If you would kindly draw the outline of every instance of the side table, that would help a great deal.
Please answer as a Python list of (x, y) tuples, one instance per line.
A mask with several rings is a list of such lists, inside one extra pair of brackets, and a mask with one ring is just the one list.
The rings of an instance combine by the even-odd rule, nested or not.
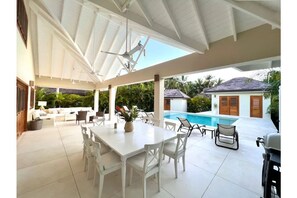
[(206, 136), (206, 132), (209, 131), (211, 132), (211, 136), (212, 140), (215, 132), (215, 129), (213, 128), (205, 128), (205, 126), (202, 130), (202, 137), (204, 133)]

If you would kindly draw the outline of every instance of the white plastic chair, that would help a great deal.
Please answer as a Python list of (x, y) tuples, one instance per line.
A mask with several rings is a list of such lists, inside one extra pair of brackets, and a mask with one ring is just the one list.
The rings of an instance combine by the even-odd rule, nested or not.
[(93, 147), (92, 140), (87, 133), (83, 133), (84, 147), (84, 153), (85, 151), (84, 160), (84, 171), (87, 171), (87, 178), (90, 179), (92, 174), (93, 169), (90, 168), (94, 165), (94, 151)]
[(169, 157), (169, 159), (172, 158), (174, 159), (175, 173), (175, 178), (177, 178), (177, 163), (180, 157), (182, 157), (183, 161), (183, 171), (185, 171), (185, 158), (186, 146), (188, 134), (186, 133), (180, 133), (178, 134), (177, 135), (177, 141), (171, 141), (164, 144), (163, 154)]
[(95, 157), (95, 170), (93, 184), (94, 186), (96, 183), (98, 173), (99, 175), (99, 180), (100, 178), (99, 185), (99, 189), (98, 198), (101, 198), (102, 194), (103, 187), (104, 181), (104, 176), (108, 174), (117, 170), (121, 169), (122, 165), (122, 163), (119, 156), (115, 153), (111, 151), (107, 153), (101, 155), (102, 152), (100, 143), (95, 141), (96, 142), (93, 142)]
[(160, 192), (161, 180), (160, 176), (161, 162), (161, 158), (163, 150), (164, 142), (159, 142), (161, 143), (151, 144), (147, 144), (144, 146), (145, 152), (139, 154), (135, 156), (128, 159), (127, 162), (128, 166), (130, 166), (130, 175), (129, 186), (132, 182), (133, 170), (142, 176), (143, 180), (143, 197), (145, 198), (146, 196), (146, 179), (151, 176), (157, 174), (158, 176), (158, 192)]

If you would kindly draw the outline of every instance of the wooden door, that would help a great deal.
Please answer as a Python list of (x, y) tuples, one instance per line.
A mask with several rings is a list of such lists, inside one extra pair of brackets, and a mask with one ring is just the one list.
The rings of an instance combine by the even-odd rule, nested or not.
[(170, 110), (170, 99), (164, 99), (164, 110)]
[(229, 115), (229, 101), (227, 96), (220, 96), (219, 99), (220, 104), (219, 107), (219, 114)]
[(220, 96), (219, 101), (220, 101), (220, 105), (219, 112), (220, 114), (229, 115), (239, 116), (239, 96)]
[(262, 118), (262, 96), (250, 96), (250, 117), (255, 117)]
[(27, 130), (27, 110), (28, 86), (24, 83), (17, 79), (16, 92), (17, 92), (16, 97), (16, 108), (17, 112), (16, 119), (17, 137), (21, 135), (23, 132)]
[(239, 116), (239, 96), (229, 96), (229, 115)]

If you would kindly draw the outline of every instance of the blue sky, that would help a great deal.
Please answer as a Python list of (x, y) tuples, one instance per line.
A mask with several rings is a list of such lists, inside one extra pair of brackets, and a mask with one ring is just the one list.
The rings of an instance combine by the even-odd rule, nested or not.
[[(145, 48), (146, 54), (146, 56), (141, 56), (136, 67), (137, 70), (143, 69), (150, 66), (170, 60), (190, 54), (187, 52), (178, 48), (173, 47), (171, 46), (152, 39), (151, 37)], [(143, 38), (142, 40), (141, 38), (141, 43), (144, 44), (146, 39), (147, 38)]]
[[(150, 38), (150, 39), (145, 48), (146, 52), (146, 56), (142, 55), (139, 59), (138, 63), (135, 68), (138, 70), (142, 69), (164, 62), (180, 57), (184, 56), (189, 54), (189, 52), (183, 50), (166, 44)], [(203, 78), (208, 75), (213, 75), (216, 79), (219, 78), (223, 79), (224, 81), (229, 80), (236, 77), (247, 77), (255, 79), (261, 80), (267, 71), (268, 70), (262, 70), (246, 72), (241, 72), (238, 70), (231, 68), (227, 68), (209, 72), (205, 72), (188, 75), (187, 78), (188, 81), (194, 81), (199, 78)], [(141, 43), (144, 44), (146, 39), (147, 38), (142, 38)], [(138, 53), (134, 54), (138, 56)]]

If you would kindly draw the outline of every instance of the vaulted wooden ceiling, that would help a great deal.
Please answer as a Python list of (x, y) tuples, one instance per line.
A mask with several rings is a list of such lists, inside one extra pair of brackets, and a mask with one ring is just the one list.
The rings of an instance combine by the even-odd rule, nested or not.
[[(136, 46), (140, 39), (155, 39), (191, 52), (197, 52), (202, 54), (211, 49), (211, 43), (232, 36), (235, 43), (239, 40), (238, 33), (266, 24), (271, 25), (271, 29), (280, 29), (280, 0), (246, 1), (222, 0), (105, 0), (27, 0), (29, 14), (35, 72), (36, 78), (45, 78), (87, 82), (95, 84), (116, 77), (124, 68), (123, 64), (125, 60), (121, 57), (100, 52), (103, 50), (123, 54), (126, 47), (126, 19), (129, 20), (129, 31), (128, 38), (129, 48)], [(263, 63), (263, 67), (269, 65), (279, 64), (279, 61)], [(136, 53), (132, 59), (137, 60), (140, 53)], [(247, 66), (240, 69), (247, 70), (253, 66)]]

